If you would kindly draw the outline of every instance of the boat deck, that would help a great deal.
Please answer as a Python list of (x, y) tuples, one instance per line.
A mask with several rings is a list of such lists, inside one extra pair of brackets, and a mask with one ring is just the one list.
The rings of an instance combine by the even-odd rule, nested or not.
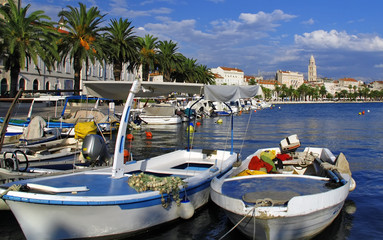
[[(81, 191), (75, 192), (76, 196), (85, 196), (89, 197), (96, 196), (115, 196), (137, 194), (137, 191), (133, 188), (129, 186), (128, 181), (130, 175), (134, 174), (138, 174), (142, 172), (141, 170), (128, 172), (124, 178), (112, 178), (110, 167), (101, 171), (97, 171), (80, 173), (73, 175), (65, 175), (49, 178), (43, 178), (23, 180), (19, 181), (18, 184), (25, 184), (29, 183), (43, 185), (41, 186), (51, 187), (59, 189), (69, 188), (86, 187), (89, 191)], [(168, 176), (180, 177), (183, 179), (200, 174), (208, 169), (212, 164), (183, 164), (170, 168), (164, 168), (148, 169), (143, 173), (153, 175), (159, 177), (170, 177)], [(69, 196), (73, 196), (73, 192), (63, 192), (59, 195)], [(2, 186), (9, 187), (13, 183), (9, 183)], [(48, 195), (49, 191), (47, 191)]]
[(247, 177), (245, 178), (239, 177), (226, 180), (222, 186), (222, 193), (227, 196), (233, 198), (240, 199), (249, 204), (253, 204), (262, 199), (268, 198), (277, 203), (283, 204), (295, 196), (314, 194), (328, 191), (327, 181), (311, 178), (293, 177), (289, 177), (255, 177), (251, 178)]
[[(102, 174), (98, 174), (80, 173), (82, 174), (70, 175), (62, 175), (57, 177), (49, 178), (43, 178), (23, 180), (18, 182), (18, 184), (25, 184), (30, 183), (37, 184), (49, 187), (60, 188), (74, 188), (83, 186), (88, 188), (90, 191), (82, 191), (76, 192), (76, 196), (115, 196), (122, 195), (135, 194), (138, 192), (130, 187), (128, 183), (128, 177), (125, 177), (117, 179), (111, 178), (111, 175)], [(64, 195), (73, 196), (73, 193), (69, 192), (61, 193), (59, 195)], [(11, 183), (7, 185), (13, 185)]]

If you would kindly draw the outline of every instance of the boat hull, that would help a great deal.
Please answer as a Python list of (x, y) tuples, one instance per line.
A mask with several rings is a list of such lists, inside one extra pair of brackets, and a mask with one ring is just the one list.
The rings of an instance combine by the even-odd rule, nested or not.
[[(211, 198), (213, 202), (223, 209), (230, 220), (239, 230), (249, 238), (262, 239), (302, 239), (311, 238), (319, 233), (332, 223), (334, 219), (338, 216), (350, 191), (352, 180), (351, 176), (345, 173), (340, 174), (344, 183), (334, 184), (330, 179), (320, 175), (304, 175), (288, 173), (277, 174), (243, 175), (238, 176), (239, 173), (246, 169), (251, 158), (262, 150), (250, 156), (244, 161), (240, 167), (234, 168), (223, 176), (214, 178), (211, 183)], [(328, 149), (310, 148), (324, 158), (327, 154), (326, 160), (335, 159), (335, 158)], [(315, 167), (311, 167), (310, 171), (314, 171)]]
[[(3, 197), (18, 221), (27, 239), (61, 239), (103, 237), (113, 237), (123, 235), (131, 235), (149, 228), (172, 221), (184, 216), (183, 203), (178, 206), (176, 202), (177, 194), (173, 192), (160, 194), (159, 190), (151, 190), (139, 192), (128, 183), (131, 177), (142, 173), (156, 176), (179, 177), (185, 181), (187, 188), (181, 187), (179, 193), (179, 199), (188, 199), (192, 205), (192, 209), (197, 209), (207, 203), (209, 199), (210, 183), (213, 178), (226, 173), (237, 159), (236, 155), (227, 151), (179, 150), (145, 160), (128, 162), (124, 167), (125, 174), (120, 178), (112, 178), (111, 168), (103, 168), (94, 171), (90, 170), (79, 173), (61, 175), (44, 178), (40, 178), (18, 181), (12, 184), (25, 185), (32, 188), (28, 192), (18, 191), (10, 191)], [(43, 188), (36, 191), (35, 185)], [(8, 188), (12, 185), (7, 183)]]
[[(27, 239), (60, 239), (81, 238), (100, 237), (127, 236), (136, 234), (154, 226), (168, 222), (179, 218), (177, 205), (173, 200), (171, 205), (166, 209), (160, 204), (144, 207), (138, 207), (133, 204), (120, 204), (100, 206), (83, 206), (59, 205), (33, 204), (7, 200), (6, 202), (12, 210), (20, 225), (24, 234)], [(207, 203), (209, 194), (208, 185), (205, 189), (188, 196), (194, 207), (196, 209)]]
[(146, 123), (152, 125), (157, 125), (176, 124), (180, 124), (182, 121), (182, 119), (178, 116), (177, 115), (169, 117), (170, 116), (156, 116), (140, 115), (140, 118)]
[(236, 224), (241, 221), (242, 222), (238, 225), (238, 229), (249, 238), (261, 239), (304, 239), (311, 238), (319, 233), (332, 223), (334, 219), (338, 216), (343, 206), (344, 202), (341, 202), (332, 207), (301, 216), (283, 217), (265, 219), (254, 217), (247, 217), (243, 220), (244, 215), (237, 214), (226, 210), (225, 213), (233, 224)]

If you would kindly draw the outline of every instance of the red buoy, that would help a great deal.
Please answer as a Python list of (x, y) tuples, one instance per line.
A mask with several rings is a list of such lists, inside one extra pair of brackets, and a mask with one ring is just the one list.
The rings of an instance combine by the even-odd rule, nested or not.
[(149, 130), (149, 132), (145, 131), (146, 135), (147, 140), (148, 139), (151, 139), (152, 138), (152, 134)]
[(124, 149), (124, 165), (128, 160), (129, 162), (130, 155), (129, 151), (126, 149)]
[(127, 137), (128, 140), (133, 140), (134, 138), (132, 134), (128, 134)]

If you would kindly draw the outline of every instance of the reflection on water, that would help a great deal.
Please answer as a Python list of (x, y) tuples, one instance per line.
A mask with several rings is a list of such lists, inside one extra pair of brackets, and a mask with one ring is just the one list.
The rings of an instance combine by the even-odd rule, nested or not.
[(351, 200), (346, 200), (343, 208), (338, 216), (330, 226), (329, 226), (322, 232), (314, 238), (313, 239), (317, 240), (321, 240), (325, 239), (329, 240), (342, 239), (348, 239), (350, 232), (352, 228), (353, 215), (356, 211), (356, 207), (355, 203)]

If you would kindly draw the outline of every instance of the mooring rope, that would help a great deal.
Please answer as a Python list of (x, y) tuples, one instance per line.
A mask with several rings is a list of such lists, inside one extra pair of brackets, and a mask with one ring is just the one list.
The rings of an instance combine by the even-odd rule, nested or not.
[(260, 199), (256, 200), (256, 203), (253, 208), (250, 209), (240, 221), (236, 224), (226, 233), (220, 238), (218, 239), (221, 240), (223, 239), (231, 232), (246, 218), (247, 218), (251, 211), (253, 211), (253, 213), (252, 215), (254, 219), (253, 240), (254, 238), (255, 240), (255, 225), (256, 227), (255, 220), (255, 210), (257, 207), (268, 206), (272, 206), (274, 205), (273, 200), (269, 198), (264, 198), (266, 199)]
[[(220, 238), (218, 239), (220, 240), (224, 239), (227, 235), (235, 229), (244, 219), (248, 217), (247, 215), (252, 211), (255, 211), (255, 208), (258, 206), (254, 206), (253, 208), (249, 210), (241, 220), (235, 225), (226, 233)], [(253, 214), (254, 216), (254, 213)]]
[(247, 135), (248, 130), (252, 116), (253, 111), (250, 110), (250, 112), (247, 124), (246, 129), (243, 135), (244, 135), (243, 138), (242, 143), (241, 145), (239, 154), (242, 154), (243, 147), (244, 145), (245, 139)]

